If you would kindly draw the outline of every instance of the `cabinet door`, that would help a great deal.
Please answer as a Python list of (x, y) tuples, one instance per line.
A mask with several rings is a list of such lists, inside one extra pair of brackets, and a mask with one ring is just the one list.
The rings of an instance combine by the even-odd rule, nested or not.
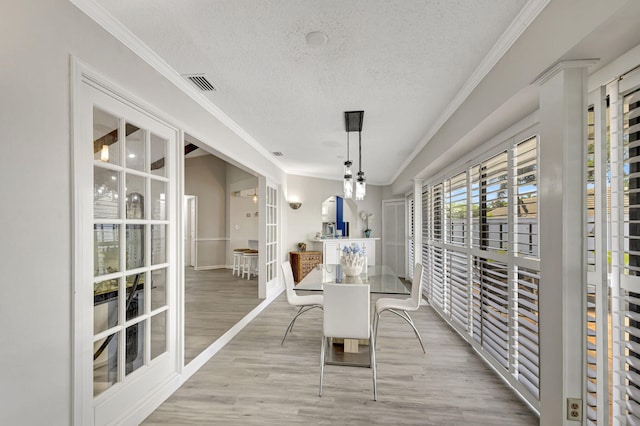
[(339, 263), (340, 259), (340, 254), (342, 247), (341, 242), (337, 241), (333, 241), (329, 242), (325, 242), (324, 247), (323, 260), (325, 264), (335, 264)]

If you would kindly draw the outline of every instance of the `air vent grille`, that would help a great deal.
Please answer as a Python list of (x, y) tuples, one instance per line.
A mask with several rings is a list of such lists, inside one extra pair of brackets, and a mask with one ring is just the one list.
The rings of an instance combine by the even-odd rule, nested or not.
[(202, 91), (216, 91), (216, 89), (212, 82), (203, 74), (193, 74), (189, 75), (185, 75), (183, 76), (192, 82), (192, 83)]
[(283, 153), (278, 151), (274, 152), (273, 151), (273, 155), (278, 157), (282, 157), (283, 155)]

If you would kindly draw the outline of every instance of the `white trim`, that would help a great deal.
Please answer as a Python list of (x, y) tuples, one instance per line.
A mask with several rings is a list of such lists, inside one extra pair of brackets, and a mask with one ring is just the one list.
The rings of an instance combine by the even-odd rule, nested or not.
[(209, 270), (218, 269), (229, 269), (227, 264), (218, 264), (216, 265), (211, 265), (197, 266), (193, 267), (195, 271)]
[[(149, 364), (148, 344), (144, 353), (145, 365), (129, 375), (124, 389), (121, 381), (98, 396), (94, 398), (91, 357), (94, 338), (93, 323), (93, 302), (86, 290), (86, 283), (103, 280), (105, 276), (94, 277), (87, 265), (92, 265), (91, 257), (93, 252), (92, 233), (93, 224), (102, 222), (87, 213), (93, 203), (92, 186), (82, 179), (93, 173), (94, 161), (86, 161), (86, 140), (91, 140), (91, 133), (87, 129), (89, 102), (99, 97), (106, 107), (111, 104), (110, 108), (126, 111), (153, 126), (153, 132), (173, 142), (168, 147), (167, 155), (177, 156), (180, 130), (154, 108), (132, 95), (75, 57), (70, 56), (71, 132), (70, 140), (72, 156), (71, 177), (73, 187), (71, 205), (72, 216), (73, 258), (72, 343), (72, 425), (90, 425), (95, 423), (98, 409), (107, 410), (102, 403), (115, 403), (132, 386), (142, 389), (151, 385), (142, 380), (142, 372), (162, 369), (168, 379), (177, 372), (175, 365), (169, 364), (170, 359), (177, 359), (177, 350), (173, 345), (176, 340), (176, 323), (177, 307), (172, 287), (167, 287), (167, 305), (176, 310), (174, 315), (166, 315), (167, 325), (166, 333), (169, 355), (159, 357)], [(173, 242), (179, 236), (177, 227), (169, 226), (167, 237), (167, 259), (179, 260)], [(151, 224), (171, 224), (176, 220), (179, 210), (174, 202), (167, 207), (168, 220), (159, 221), (147, 219), (140, 223)], [(148, 271), (167, 266), (167, 282), (176, 281), (177, 264), (168, 265), (147, 265), (139, 271)], [(124, 329), (134, 323), (147, 320), (150, 315), (144, 314), (134, 320), (126, 322), (122, 310), (119, 321), (119, 329)], [(177, 167), (169, 165), (169, 173), (176, 178), (167, 179), (169, 192), (177, 190), (171, 183), (177, 181)], [(151, 236), (147, 235), (145, 239), (145, 257), (149, 257), (151, 247), (149, 243)], [(119, 352), (123, 354), (124, 340), (119, 339)], [(124, 379), (124, 366), (121, 362), (119, 376)], [(166, 181), (164, 179), (147, 174), (149, 179)], [(121, 220), (115, 220), (110, 223), (126, 223)], [(121, 289), (124, 284), (123, 279), (119, 277)], [(124, 266), (124, 251), (120, 260)], [(125, 233), (123, 229), (120, 238), (124, 239)], [(121, 214), (125, 207), (121, 202)]]
[(590, 93), (602, 86), (604, 86), (626, 74), (631, 70), (638, 66), (640, 55), (640, 43), (616, 59), (590, 75), (588, 79), (588, 92)]
[(484, 58), (480, 64), (430, 128), (424, 137), (398, 169), (387, 184), (393, 183), (413, 160), (430, 140), (463, 103), (466, 99), (517, 40), (520, 36), (537, 17), (542, 10), (546, 7), (550, 0), (530, 0), (523, 8), (487, 55)]
[(597, 63), (600, 59), (584, 59), (582, 60), (574, 60), (562, 61), (555, 64), (550, 67), (533, 80), (534, 81), (530, 84), (535, 85), (543, 85), (550, 79), (554, 76), (561, 71), (573, 68), (587, 68)]

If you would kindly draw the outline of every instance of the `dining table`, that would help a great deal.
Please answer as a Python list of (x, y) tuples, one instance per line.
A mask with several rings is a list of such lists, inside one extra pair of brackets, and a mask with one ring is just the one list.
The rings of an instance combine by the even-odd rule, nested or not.
[[(330, 283), (335, 283), (347, 285), (352, 284), (369, 284), (370, 294), (405, 295), (410, 295), (410, 291), (393, 270), (388, 265), (372, 265), (364, 267), (361, 273), (355, 276), (346, 276), (341, 264), (318, 264), (295, 287), (296, 291), (318, 292), (323, 290), (323, 284)], [(334, 339), (332, 348), (327, 358), (327, 364), (347, 365), (369, 367), (368, 340), (346, 339)]]

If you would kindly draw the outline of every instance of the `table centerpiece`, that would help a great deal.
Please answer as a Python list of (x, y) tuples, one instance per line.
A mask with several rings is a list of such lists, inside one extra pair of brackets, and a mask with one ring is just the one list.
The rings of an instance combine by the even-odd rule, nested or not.
[(342, 250), (340, 261), (342, 268), (346, 276), (356, 276), (360, 275), (366, 262), (366, 256), (364, 251), (357, 243), (353, 243), (349, 246), (345, 246)]

